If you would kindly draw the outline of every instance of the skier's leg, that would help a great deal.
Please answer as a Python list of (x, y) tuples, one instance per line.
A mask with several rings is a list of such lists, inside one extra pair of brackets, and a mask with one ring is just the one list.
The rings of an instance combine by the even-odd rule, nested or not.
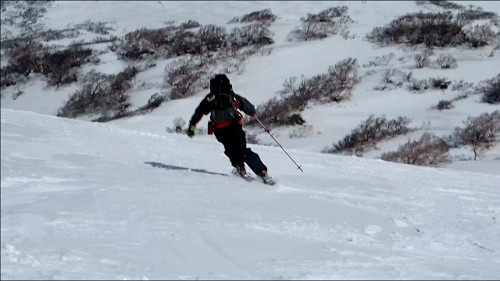
[(267, 167), (265, 165), (261, 160), (258, 154), (252, 151), (250, 148), (246, 147), (246, 141), (245, 132), (241, 129), (240, 137), (240, 141), (243, 142), (241, 146), (243, 150), (244, 160), (255, 174), (260, 176), (261, 175), (263, 171), (267, 171)]
[(234, 128), (229, 127), (227, 128), (221, 129), (214, 132), (217, 140), (223, 144), (225, 150), (224, 153), (229, 159), (233, 167), (240, 167), (244, 166), (244, 157), (242, 152), (240, 139), (238, 136), (238, 132), (234, 130)]
[(261, 175), (263, 171), (267, 171), (267, 167), (266, 166), (262, 161), (257, 153), (253, 152), (250, 148), (246, 148), (245, 151), (245, 161), (253, 172), (257, 175)]

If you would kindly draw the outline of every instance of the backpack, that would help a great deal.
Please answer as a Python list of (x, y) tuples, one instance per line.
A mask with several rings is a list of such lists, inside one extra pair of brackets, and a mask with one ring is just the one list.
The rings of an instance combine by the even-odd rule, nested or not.
[(210, 93), (214, 96), (209, 96), (214, 105), (210, 117), (211, 121), (215, 124), (218, 124), (226, 122), (232, 119), (236, 116), (236, 108), (234, 104), (235, 98), (231, 83), (225, 74), (219, 74), (210, 80)]

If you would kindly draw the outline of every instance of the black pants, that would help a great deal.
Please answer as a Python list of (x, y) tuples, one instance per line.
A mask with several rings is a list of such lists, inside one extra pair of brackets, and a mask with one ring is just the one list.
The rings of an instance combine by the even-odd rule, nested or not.
[(229, 159), (233, 167), (242, 166), (247, 163), (250, 168), (256, 175), (260, 175), (265, 169), (267, 172), (267, 168), (258, 155), (249, 148), (246, 147), (246, 137), (241, 125), (238, 124), (238, 120), (234, 120), (228, 127), (213, 130), (217, 140), (224, 145), (225, 154)]

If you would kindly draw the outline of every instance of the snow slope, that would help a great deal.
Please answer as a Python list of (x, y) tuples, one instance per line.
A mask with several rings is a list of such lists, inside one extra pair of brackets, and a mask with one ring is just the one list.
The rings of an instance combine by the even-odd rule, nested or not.
[(347, 279), (498, 279), (500, 263), (499, 215), (500, 211), (500, 176), (411, 166), (353, 157), (343, 157), (296, 150), (289, 151), (305, 171), (299, 172), (279, 148), (253, 145), (279, 183), (272, 187), (256, 182), (248, 183), (234, 176), (225, 176), (156, 168), (144, 163), (150, 161), (182, 167), (203, 169), (219, 173), (228, 173), (230, 167), (217, 142), (201, 138), (187, 141), (185, 136), (145, 133), (108, 124), (99, 124), (1, 108), (1, 279)]
[[(26, 83), (2, 90), (1, 115), (1, 279), (500, 279), (500, 227), (498, 221), (500, 209), (500, 146), (480, 154), (479, 161), (456, 161), (443, 168), (429, 168), (395, 164), (373, 159), (426, 132), (445, 136), (470, 116), (498, 110), (500, 106), (479, 103), (479, 95), (455, 102), (455, 108), (441, 112), (430, 110), (439, 100), (455, 98), (460, 93), (449, 91), (430, 91), (417, 95), (404, 89), (375, 92), (385, 70), (393, 68), (413, 73), (418, 80), (438, 76), (475, 83), (498, 74), (500, 53), (488, 58), (493, 46), (472, 50), (457, 48), (436, 50), (433, 60), (440, 54), (450, 54), (457, 59), (457, 69), (414, 69), (413, 56), (422, 51), (398, 46), (379, 48), (363, 39), (366, 33), (406, 13), (440, 10), (435, 5), (419, 5), (411, 1), (54, 1), (39, 21), (48, 28), (59, 29), (90, 20), (110, 23), (116, 37), (143, 27), (160, 28), (168, 20), (183, 22), (192, 19), (204, 24), (216, 24), (231, 29), (230, 18), (268, 8), (279, 17), (271, 26), (275, 41), (271, 52), (252, 56), (245, 62), (243, 73), (228, 73), (236, 92), (258, 105), (265, 102), (283, 88), (283, 82), (292, 76), (309, 78), (327, 71), (328, 67), (347, 57), (356, 57), (361, 67), (380, 56), (395, 54), (389, 65), (358, 69), (362, 81), (354, 88), (351, 100), (338, 104), (310, 104), (302, 114), (312, 129), (305, 138), (289, 138), (295, 127), (273, 128), (272, 133), (303, 168), (302, 174), (263, 129), (245, 127), (248, 133), (257, 134), (262, 145), (250, 145), (261, 157), (279, 183), (272, 188), (257, 182), (247, 183), (238, 178), (183, 170), (188, 168), (228, 174), (231, 168), (218, 142), (210, 135), (197, 135), (192, 139), (165, 131), (178, 116), (188, 121), (205, 91), (185, 99), (166, 102), (150, 114), (117, 120), (103, 124), (56, 118), (57, 111), (80, 85), (74, 84), (58, 88), (47, 87), (44, 78), (31, 75)], [(412, 127), (420, 128), (412, 134), (381, 143), (361, 158), (318, 153), (321, 149), (341, 139), (371, 114), (392, 118), (402, 115), (412, 118)], [(347, 5), (354, 23), (349, 28), (351, 38), (346, 40), (339, 35), (319, 41), (297, 43), (284, 40), (288, 33), (300, 24), (300, 17), (339, 5)], [(164, 86), (166, 59), (136, 77), (131, 95), (132, 107), (142, 106), (153, 93), (169, 91)], [(104, 52), (98, 65), (86, 65), (81, 73), (94, 69), (107, 73), (118, 73), (129, 64), (110, 52)], [(496, 1), (462, 1), (462, 5), (474, 4), (499, 14), (500, 4)], [(162, 169), (147, 165), (148, 160), (183, 169)], [(471, 157), (468, 147), (452, 153)], [(83, 33), (80, 39), (91, 40), (96, 34)], [(197, 126), (206, 129), (207, 116)], [(65, 46), (69, 40), (48, 42)], [(25, 93), (14, 99), (19, 89)], [(107, 45), (96, 45), (102, 51)]]
[[(176, 1), (56, 1), (51, 3), (46, 12), (38, 21), (47, 28), (59, 29), (88, 21), (103, 22), (114, 28), (110, 34), (120, 37), (129, 32), (142, 28), (160, 28), (168, 21), (185, 22), (193, 19), (204, 25), (215, 24), (230, 30), (236, 25), (226, 23), (233, 17), (268, 8), (279, 18), (270, 26), (275, 42), (267, 52), (250, 57), (244, 64), (243, 73), (228, 73), (236, 92), (246, 97), (257, 106), (276, 96), (283, 87), (283, 82), (292, 76), (309, 78), (326, 72), (329, 66), (349, 57), (357, 58), (359, 66), (360, 83), (354, 88), (352, 97), (349, 101), (323, 105), (311, 102), (306, 110), (301, 113), (310, 128), (299, 137), (289, 137), (295, 132), (301, 130), (300, 126), (277, 128), (272, 132), (285, 147), (310, 152), (319, 152), (326, 147), (336, 143), (371, 115), (393, 118), (404, 115), (412, 120), (410, 127), (418, 129), (417, 133), (378, 143), (379, 150), (369, 151), (363, 156), (376, 159), (384, 152), (396, 150), (399, 145), (419, 138), (424, 132), (431, 132), (441, 136), (449, 135), (457, 127), (461, 126), (468, 117), (498, 110), (500, 106), (480, 103), (480, 96), (472, 96), (454, 103), (455, 108), (443, 111), (431, 110), (441, 99), (453, 99), (462, 93), (458, 91), (427, 91), (421, 94), (411, 93), (405, 88), (388, 91), (377, 91), (373, 89), (381, 84), (383, 73), (389, 69), (398, 69), (407, 73), (412, 72), (416, 79), (444, 77), (452, 81), (463, 81), (475, 84), (498, 74), (500, 55), (488, 57), (494, 45), (476, 49), (452, 48), (436, 49), (430, 60), (435, 60), (439, 54), (449, 54), (457, 59), (457, 68), (446, 70), (431, 68), (415, 69), (413, 57), (423, 50), (396, 46), (379, 48), (364, 38), (375, 26), (384, 26), (394, 19), (406, 13), (444, 11), (439, 6), (428, 4), (418, 4), (413, 1)], [(8, 88), (2, 91), (2, 107), (54, 115), (80, 85), (73, 84), (59, 88), (47, 87), (43, 78), (31, 76), (26, 84)], [(309, 13), (316, 13), (327, 8), (348, 5), (348, 14), (355, 22), (348, 26), (349, 40), (337, 35), (322, 40), (296, 43), (285, 40), (290, 31), (300, 25), (300, 18)], [(165, 128), (173, 125), (173, 120), (180, 117), (187, 122), (206, 91), (201, 91), (192, 97), (165, 103), (150, 114), (109, 122), (117, 126), (160, 135), (165, 134)], [(134, 80), (134, 89), (130, 90), (132, 109), (143, 106), (152, 94), (169, 92), (164, 83), (165, 67), (170, 60), (156, 61), (157, 66), (140, 73)], [(498, 146), (481, 154), (478, 161), (455, 161), (447, 166), (454, 169), (500, 174), (500, 147)], [(114, 53), (108, 51), (100, 55), (101, 63), (97, 65), (90, 64), (82, 68), (82, 74), (93, 69), (106, 73), (119, 73), (130, 63), (118, 59)], [(462, 5), (474, 4), (487, 11), (500, 12), (500, 2), (480, 1), (457, 2)], [(248, 129), (251, 134), (255, 134), (261, 144), (276, 145), (261, 128)], [(391, 54), (395, 56), (388, 64), (374, 67), (361, 67), (378, 58)], [(471, 150), (463, 149), (452, 153), (463, 159), (470, 159), (473, 155)], [(98, 35), (84, 32), (77, 40), (90, 40)], [(63, 46), (69, 44), (70, 39), (46, 42)], [(109, 45), (98, 44), (94, 48), (105, 51)], [(199, 128), (206, 129), (206, 119), (198, 124)], [(13, 98), (19, 90), (25, 92), (20, 97)], [(208, 140), (211, 136), (199, 136)], [(91, 119), (83, 115), (84, 120)]]

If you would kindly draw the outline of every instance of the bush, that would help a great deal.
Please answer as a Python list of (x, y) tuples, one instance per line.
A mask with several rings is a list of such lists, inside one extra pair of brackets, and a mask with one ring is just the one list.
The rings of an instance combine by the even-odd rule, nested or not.
[(384, 65), (382, 66), (387, 66), (391, 60), (395, 57), (394, 53), (389, 53), (388, 55), (378, 56), (375, 57), (375, 60), (371, 61), (370, 60), (368, 64), (363, 64), (364, 69), (365, 68), (375, 66)]
[(199, 63), (194, 59), (183, 58), (172, 62), (167, 65), (165, 69), (167, 74), (166, 78), (166, 82), (171, 88), (171, 99), (177, 99), (184, 98), (192, 95), (198, 90), (199, 90), (203, 82), (203, 77), (207, 74), (199, 67)]
[(432, 78), (421, 80), (413, 79), (408, 86), (409, 90), (419, 92), (430, 89), (438, 89), (443, 90), (447, 89), (452, 82), (448, 80), (445, 78), (439, 77), (435, 77), (437, 78)]
[(274, 15), (270, 9), (265, 9), (258, 11), (252, 12), (241, 17), (240, 22), (253, 22), (253, 21), (269, 23), (270, 22), (274, 22), (277, 18), (278, 17)]
[(495, 36), (495, 32), (493, 32), (491, 28), (487, 25), (476, 25), (469, 28), (464, 28), (464, 34), (465, 38), (464, 40), (467, 45), (473, 48), (478, 48), (490, 44), (493, 40)]
[(387, 27), (375, 27), (367, 37), (370, 41), (385, 45), (393, 43), (401, 43), (411, 45), (425, 44), (427, 47), (434, 46), (438, 47), (455, 46), (459, 40), (464, 36), (462, 32), (462, 27), (456, 20), (452, 20), (452, 13), (428, 13), (418, 12), (420, 13), (408, 14), (392, 21)]
[(27, 76), (31, 73), (40, 73), (48, 78), (48, 85), (57, 86), (77, 81), (75, 69), (87, 63), (93, 61), (93, 53), (91, 49), (85, 49), (80, 46), (72, 45), (62, 51), (50, 52), (49, 49), (38, 43), (34, 43), (23, 46), (13, 50), (9, 53), (10, 59), (9, 64), (1, 75), (7, 79), (6, 83), (1, 82), (3, 87), (14, 82), (13, 73), (21, 74)]
[(500, 111), (497, 110), (490, 114), (484, 113), (477, 117), (470, 117), (464, 122), (465, 128), (456, 127), (454, 133), (450, 136), (450, 140), (455, 146), (466, 145), (470, 145), (474, 147), (484, 148), (488, 148), (495, 142), (499, 140), (498, 135), (500, 132)]
[(218, 50), (221, 48), (226, 46), (226, 42), (227, 34), (224, 27), (220, 27), (213, 25), (207, 25), (200, 28), (197, 34), (198, 39), (201, 41), (201, 46), (210, 52), (213, 52)]
[(453, 102), (452, 101), (444, 100), (440, 100), (436, 106), (432, 108), (442, 111), (440, 110), (446, 110), (454, 108)]
[[(271, 99), (257, 108), (257, 115), (260, 119), (275, 123), (279, 125), (288, 125), (301, 124), (305, 121), (293, 116), (299, 111), (304, 110), (309, 100), (315, 100), (323, 102), (340, 102), (350, 97), (352, 88), (358, 82), (357, 69), (358, 67), (356, 59), (348, 58), (338, 63), (334, 66), (330, 66), (327, 74), (323, 74), (317, 75), (309, 79), (303, 79), (297, 86), (295, 77), (285, 80), (284, 89), (281, 93), (282, 98), (279, 101), (276, 97)], [(253, 120), (249, 123), (256, 123)]]
[(467, 9), (469, 10), (464, 10), (464, 11), (457, 14), (457, 20), (464, 22), (471, 22), (477, 20), (490, 20), (496, 17), (497, 15), (496, 13), (483, 11), (481, 10), (477, 10)]
[(149, 98), (147, 104), (142, 108), (141, 109), (149, 111), (151, 111), (154, 109), (159, 107), (166, 99), (166, 97), (157, 93), (155, 93)]
[(322, 152), (331, 153), (344, 153), (360, 155), (368, 149), (374, 146), (377, 142), (395, 137), (399, 135), (403, 135), (409, 132), (411, 130), (406, 126), (410, 123), (410, 119), (401, 116), (395, 119), (388, 120), (384, 117), (374, 117), (372, 114), (368, 119), (363, 122), (348, 135), (346, 136), (331, 148), (325, 148)]
[(44, 46), (41, 43), (34, 42), (26, 44), (22, 44), (16, 48), (10, 49), (6, 52), (6, 55), (9, 59), (9, 65), (5, 68), (5, 72), (21, 74), (27, 76), (33, 72), (41, 72), (42, 67), (43, 63), (43, 58), (44, 54), (49, 52), (49, 48)]
[(192, 21), (187, 22), (178, 26), (174, 25), (170, 25), (164, 28), (156, 29), (142, 29), (126, 34), (124, 39), (113, 44), (112, 49), (124, 58), (135, 60), (140, 60), (151, 57), (156, 58), (165, 56), (170, 57), (182, 56), (187, 54), (205, 56), (212, 56), (214, 53), (223, 51), (229, 47), (235, 52), (240, 49), (245, 47), (252, 46), (259, 47), (273, 43), (272, 34), (265, 23), (257, 23), (233, 29), (229, 35), (223, 27), (212, 25), (200, 26), (197, 32), (189, 30), (200, 25), (196, 22)]
[(107, 116), (112, 113), (124, 114), (126, 109), (130, 106), (129, 97), (126, 93), (133, 85), (128, 81), (133, 78), (138, 70), (132, 67), (126, 69), (122, 72), (116, 75), (108, 75), (91, 71), (84, 77), (82, 88), (78, 89), (75, 93), (58, 112), (56, 116), (63, 117), (74, 118), (84, 114), (99, 114)]
[(304, 138), (309, 137), (313, 135), (312, 126), (313, 125), (305, 125), (303, 126), (299, 126), (295, 128), (289, 133), (289, 137), (292, 138)]
[(185, 54), (198, 54), (202, 52), (202, 43), (200, 37), (208, 32), (216, 30), (211, 26), (201, 29), (201, 33), (196, 33), (189, 30), (192, 25), (196, 25), (192, 20), (179, 26), (171, 25), (166, 27), (157, 29), (149, 29), (143, 28), (126, 34), (122, 40), (113, 44), (112, 49), (124, 58), (135, 60), (141, 60), (150, 57), (156, 58), (169, 55), (172, 56), (177, 56)]
[[(464, 9), (464, 7), (460, 5), (449, 1), (441, 0), (430, 0), (429, 2), (434, 5), (447, 9), (451, 9), (458, 10)], [(428, 1), (421, 1), (423, 2), (427, 2)], [(418, 0), (417, 2), (419, 2)]]
[(435, 166), (448, 160), (447, 155), (446, 155), (450, 148), (446, 141), (430, 133), (424, 133), (418, 141), (409, 141), (405, 144), (399, 147), (397, 151), (393, 152), (384, 153), (381, 155), (381, 159), (388, 161), (407, 164), (423, 166)]
[(446, 79), (447, 78), (438, 77), (436, 78), (429, 78), (429, 85), (435, 89), (439, 89), (443, 90), (448, 88), (451, 83), (452, 82)]
[(421, 80), (413, 79), (410, 83), (409, 87), (408, 85), (409, 90), (414, 91), (421, 92), (425, 90), (429, 89), (430, 86), (428, 80)]
[(429, 57), (431, 54), (431, 50), (427, 49), (426, 49), (420, 54), (415, 55), (415, 59), (416, 67), (419, 68), (424, 68), (429, 66), (430, 61)]
[(474, 85), (473, 84), (473, 83), (466, 82), (463, 80), (459, 80), (461, 81), (454, 81), (452, 85), (452, 90), (455, 91), (468, 91), (472, 89)]
[(443, 69), (445, 69), (456, 68), (457, 66), (456, 60), (453, 56), (449, 55), (441, 55), (436, 59), (436, 63)]
[(412, 72), (408, 73), (405, 73), (397, 69), (388, 69), (383, 73), (381, 81), (383, 84), (382, 86), (378, 86), (374, 87), (374, 90), (380, 90), (378, 91), (388, 90), (392, 90), (403, 86), (405, 82), (411, 82), (415, 80), (412, 77)]
[(172, 121), (173, 125), (173, 127), (167, 127), (166, 130), (167, 132), (172, 133), (184, 133), (187, 129), (187, 127), (186, 126), (185, 128), (186, 122), (181, 116), (177, 117)]
[(228, 38), (229, 43), (232, 48), (236, 50), (246, 47), (251, 46), (261, 47), (267, 45), (273, 44), (272, 34), (267, 25), (260, 23), (256, 23), (238, 28), (234, 28), (231, 32)]
[(15, 85), (19, 83), (24, 81), (25, 76), (22, 74), (14, 72), (10, 66), (5, 66), (7, 67), (2, 67), (0, 70), (0, 88), (3, 89), (10, 86)]
[(340, 7), (333, 7), (322, 11), (317, 14), (312, 14), (308, 13), (306, 17), (301, 18), (302, 25), (291, 32), (288, 37), (289, 41), (297, 40), (298, 41), (305, 41), (317, 39), (322, 39), (328, 37), (328, 36), (337, 34), (341, 28), (352, 20), (347, 14), (348, 6), (342, 6)]
[(418, 13), (408, 14), (392, 21), (387, 27), (376, 27), (366, 36), (369, 41), (383, 45), (394, 44), (406, 44), (412, 46), (423, 44), (428, 47), (453, 47), (458, 45), (465, 44), (475, 48), (487, 44), (493, 39), (495, 35), (487, 25), (477, 26), (470, 29), (465, 28), (473, 16), (463, 14), (454, 18), (452, 12), (436, 13), (428, 13), (420, 12)]
[(491, 79), (481, 82), (479, 86), (476, 87), (476, 91), (483, 94), (482, 101), (487, 103), (494, 104), (499, 104), (500, 102), (500, 74), (497, 75), (497, 76)]
[(403, 83), (402, 78), (405, 74), (401, 71), (397, 69), (391, 69), (385, 71), (383, 77), (383, 82), (387, 84), (391, 84), (397, 87), (402, 86)]
[(103, 22), (93, 22), (89, 20), (87, 20), (87, 21), (81, 24), (76, 25), (75, 27), (77, 28), (81, 28), (87, 31), (98, 34), (103, 35), (108, 35), (110, 30), (111, 32), (114, 28), (107, 26), (107, 23)]

